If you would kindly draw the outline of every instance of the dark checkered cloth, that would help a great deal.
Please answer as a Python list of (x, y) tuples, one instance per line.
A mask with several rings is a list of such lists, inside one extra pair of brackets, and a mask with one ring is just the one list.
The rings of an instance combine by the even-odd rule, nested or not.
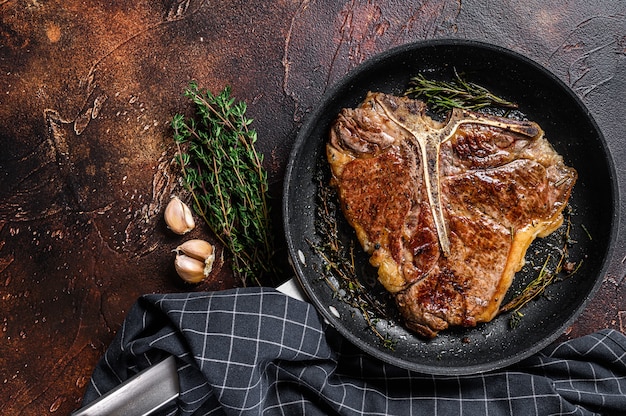
[(148, 295), (141, 297), (133, 307), (111, 346), (97, 366), (84, 398), (86, 405), (139, 371), (170, 355), (176, 356), (181, 390), (181, 396), (158, 414), (205, 415), (410, 415), (557, 415), (626, 414), (626, 336), (616, 331), (606, 330), (551, 347), (507, 369), (473, 376), (433, 376), (414, 373), (379, 361), (362, 353), (322, 322), (312, 305), (291, 298), (272, 289), (254, 288), (207, 293)]

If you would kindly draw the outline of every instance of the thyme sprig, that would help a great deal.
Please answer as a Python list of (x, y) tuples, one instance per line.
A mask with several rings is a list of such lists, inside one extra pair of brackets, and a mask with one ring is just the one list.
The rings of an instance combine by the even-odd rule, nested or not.
[(474, 83), (465, 80), (455, 71), (455, 79), (452, 81), (444, 81), (428, 79), (422, 74), (412, 77), (406, 90), (404, 95), (419, 97), (423, 97), (425, 100), (434, 111), (447, 111), (455, 108), (459, 108), (471, 110), (478, 110), (487, 107), (501, 107), (511, 109), (515, 109), (518, 107), (516, 103), (511, 102), (492, 93), (486, 88)]
[(254, 146), (258, 135), (250, 126), (253, 120), (246, 117), (247, 103), (231, 98), (231, 89), (228, 85), (217, 95), (199, 89), (197, 83), (191, 82), (183, 94), (195, 104), (196, 116), (187, 118), (181, 114), (175, 114), (171, 123), (177, 148), (177, 161), (181, 168), (183, 183), (192, 196), (194, 209), (232, 256), (233, 271), (244, 286), (251, 284), (259, 285), (263, 275), (275, 276), (276, 270), (272, 260), (275, 252), (268, 196), (268, 176), (262, 165), (263, 155), (258, 153)]

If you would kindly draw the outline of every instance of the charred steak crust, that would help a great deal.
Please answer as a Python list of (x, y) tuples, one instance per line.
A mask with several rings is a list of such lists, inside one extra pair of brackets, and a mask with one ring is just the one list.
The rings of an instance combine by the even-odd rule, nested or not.
[(544, 237), (559, 227), (563, 220), (562, 211), (566, 205), (577, 177), (576, 170), (567, 166), (545, 138), (542, 129), (534, 122), (513, 120), (455, 109), (444, 123), (436, 122), (426, 115), (426, 105), (421, 101), (379, 93), (369, 93), (363, 103), (356, 109), (343, 109), (332, 126), (327, 147), (327, 157), (332, 173), (332, 185), (336, 186), (345, 217), (354, 228), (361, 245), (370, 256), (370, 263), (377, 268), (379, 281), (393, 294), (407, 328), (429, 338), (450, 326), (472, 326), (493, 319), (516, 272), (522, 267), (527, 248), (536, 237)]

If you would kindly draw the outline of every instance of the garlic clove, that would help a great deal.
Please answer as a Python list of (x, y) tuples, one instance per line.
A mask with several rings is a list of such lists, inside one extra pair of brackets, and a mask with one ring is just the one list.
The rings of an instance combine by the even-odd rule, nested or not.
[(189, 283), (199, 283), (207, 277), (204, 272), (204, 262), (201, 261), (183, 254), (177, 254), (175, 261), (175, 268), (179, 276), (184, 280)]
[(213, 264), (215, 260), (215, 251), (213, 245), (203, 240), (194, 239), (187, 241), (179, 246), (174, 250), (176, 253), (175, 265), (178, 273), (183, 279), (191, 283), (197, 283), (205, 279), (209, 275), (212, 270)]
[(177, 197), (173, 196), (165, 209), (164, 215), (165, 221), (169, 229), (175, 233), (181, 235), (185, 234), (195, 228), (195, 222), (190, 208)]
[(189, 256), (203, 261), (212, 255), (214, 251), (213, 245), (203, 240), (197, 239), (193, 239), (185, 242), (177, 247), (175, 251), (178, 253), (181, 252)]

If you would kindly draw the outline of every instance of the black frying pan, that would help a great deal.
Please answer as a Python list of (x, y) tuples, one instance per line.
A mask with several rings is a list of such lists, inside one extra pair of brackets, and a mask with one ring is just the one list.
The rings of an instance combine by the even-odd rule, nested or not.
[[(518, 54), (499, 47), (465, 40), (435, 40), (406, 45), (386, 52), (364, 63), (333, 88), (303, 126), (295, 143), (286, 172), (283, 211), (287, 242), (298, 280), (318, 310), (343, 336), (369, 354), (401, 367), (429, 374), (467, 374), (491, 370), (512, 364), (538, 351), (556, 339), (576, 318), (601, 284), (616, 239), (618, 202), (616, 176), (613, 164), (601, 132), (580, 100), (564, 83), (538, 64)], [(570, 201), (572, 209), (570, 237), (577, 242), (570, 248), (570, 260), (584, 260), (574, 276), (549, 287), (545, 296), (533, 301), (522, 310), (524, 316), (515, 328), (511, 328), (507, 314), (473, 328), (456, 328), (444, 331), (432, 340), (426, 340), (405, 329), (400, 321), (381, 321), (379, 328), (397, 343), (394, 350), (385, 347), (367, 326), (361, 314), (333, 296), (333, 290), (319, 277), (323, 262), (309, 244), (321, 241), (315, 230), (315, 216), (317, 184), (314, 178), (323, 160), (329, 127), (342, 107), (357, 107), (369, 90), (400, 94), (407, 88), (409, 78), (420, 72), (431, 78), (453, 79), (455, 69), (469, 81), (485, 86), (493, 92), (519, 104), (522, 112), (542, 126), (548, 139), (569, 165), (577, 169), (579, 178)], [(376, 271), (367, 264), (367, 257), (359, 256), (359, 277), (366, 285), (375, 280)], [(527, 262), (540, 261), (549, 241), (537, 239), (528, 251)], [(522, 287), (536, 275), (536, 270), (518, 272), (511, 291)], [(351, 231), (344, 223), (342, 232), (348, 236)]]

